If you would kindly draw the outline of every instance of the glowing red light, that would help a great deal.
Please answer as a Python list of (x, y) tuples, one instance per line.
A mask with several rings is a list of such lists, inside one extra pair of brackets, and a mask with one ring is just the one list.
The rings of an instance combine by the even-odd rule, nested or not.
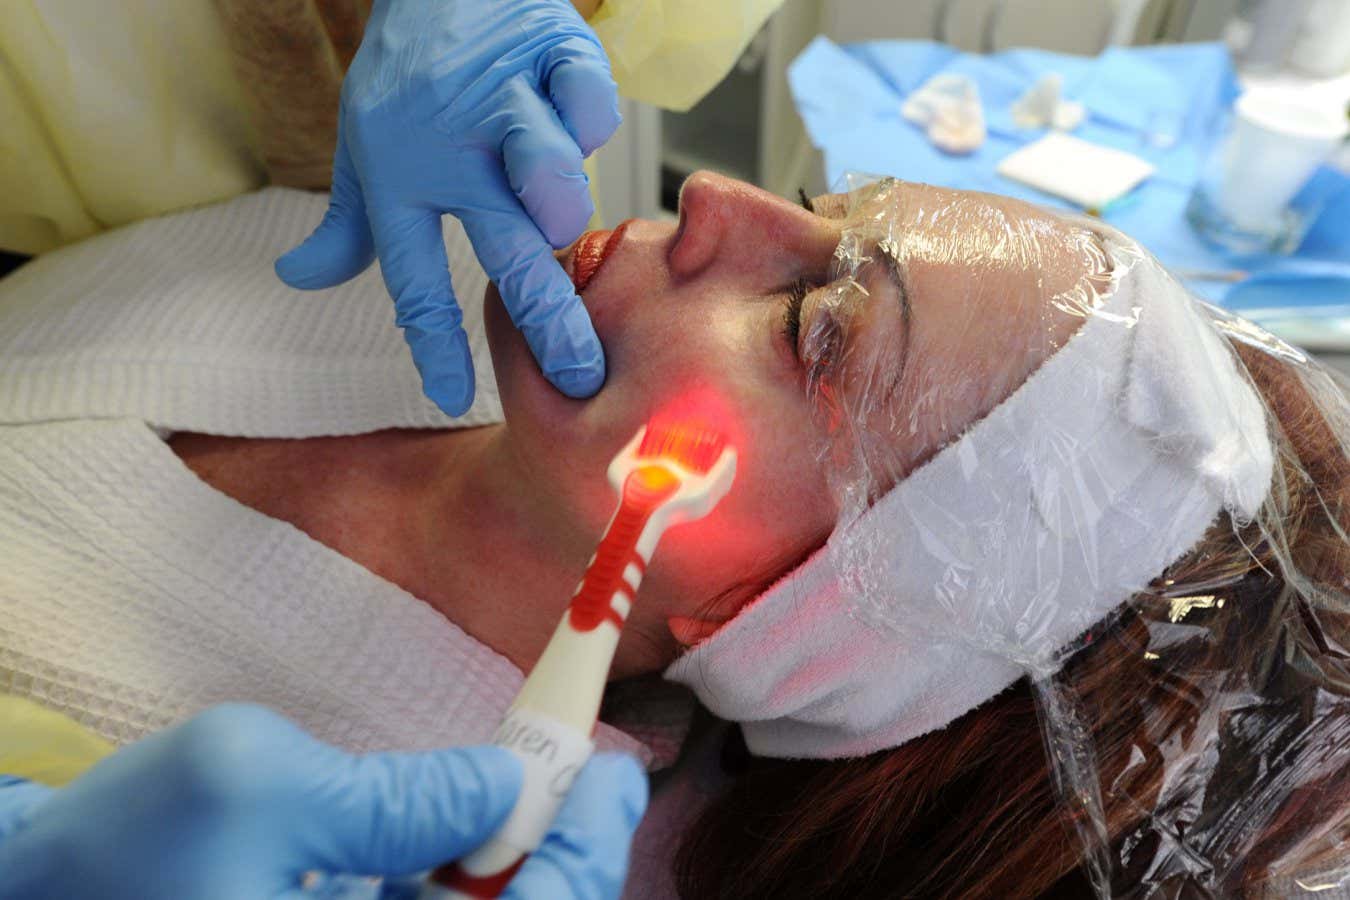
[(648, 426), (638, 450), (638, 457), (667, 456), (695, 473), (706, 473), (716, 462), (726, 445), (726, 437), (721, 432), (700, 423), (680, 422), (668, 425), (655, 423)]
[(726, 446), (734, 447), (743, 461), (745, 454), (743, 431), (731, 406), (720, 394), (707, 387), (686, 388), (662, 403), (649, 418), (646, 433), (637, 455), (644, 457), (667, 455), (693, 471), (706, 472), (717, 460)]

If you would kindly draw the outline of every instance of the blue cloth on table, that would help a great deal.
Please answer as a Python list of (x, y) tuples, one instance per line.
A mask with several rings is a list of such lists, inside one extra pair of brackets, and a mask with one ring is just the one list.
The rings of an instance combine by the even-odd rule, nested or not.
[[(1064, 97), (1084, 104), (1087, 116), (1074, 136), (1135, 154), (1155, 165), (1156, 174), (1104, 212), (1104, 219), (1137, 239), (1171, 268), (1209, 271), (1239, 268), (1255, 274), (1238, 285), (1194, 280), (1189, 286), (1205, 297), (1238, 306), (1292, 305), (1313, 293), (1321, 306), (1330, 298), (1350, 302), (1350, 177), (1326, 166), (1301, 194), (1299, 202), (1326, 207), (1295, 256), (1230, 256), (1203, 241), (1186, 222), (1184, 211), (1196, 178), (1240, 88), (1226, 51), (1217, 43), (1110, 49), (1093, 58), (1026, 49), (974, 56), (934, 42), (888, 41), (839, 46), (819, 36), (797, 57), (787, 72), (791, 90), (812, 141), (823, 153), (827, 180), (833, 185), (848, 171), (894, 176), (909, 180), (1021, 197), (1043, 205), (1067, 207), (1065, 202), (998, 175), (994, 168), (1012, 151), (1043, 136), (1044, 129), (1018, 129), (1011, 120), (1011, 105), (1046, 72), (1062, 75)], [(986, 118), (988, 141), (969, 156), (950, 156), (934, 148), (921, 130), (903, 119), (899, 111), (906, 96), (939, 72), (969, 76), (978, 86)]]

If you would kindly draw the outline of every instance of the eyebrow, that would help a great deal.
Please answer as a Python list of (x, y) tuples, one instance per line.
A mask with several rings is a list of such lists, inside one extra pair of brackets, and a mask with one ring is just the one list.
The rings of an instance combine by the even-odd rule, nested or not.
[[(900, 264), (897, 252), (890, 241), (878, 241), (876, 246), (884, 261), (887, 275), (897, 293), (901, 317), (901, 359), (896, 375), (884, 393), (887, 402), (898, 387), (907, 367), (911, 340), (912, 322), (912, 310), (907, 276)], [(804, 188), (798, 187), (799, 202), (808, 212), (826, 219), (838, 219), (842, 216), (826, 216), (817, 210), (818, 200), (847, 196), (837, 193), (820, 195), (813, 198), (807, 196)]]
[(887, 274), (897, 293), (901, 317), (901, 349), (900, 362), (895, 376), (885, 392), (884, 399), (887, 403), (900, 384), (907, 366), (910, 348), (912, 324), (912, 312), (906, 276), (899, 262), (897, 253), (890, 241), (879, 241), (876, 246), (885, 263)]

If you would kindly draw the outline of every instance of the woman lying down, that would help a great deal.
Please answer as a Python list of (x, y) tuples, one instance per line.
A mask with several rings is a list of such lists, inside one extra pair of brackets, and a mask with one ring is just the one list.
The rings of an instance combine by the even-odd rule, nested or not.
[[(0, 284), (0, 688), (64, 713), (116, 745), (132, 741), (223, 700), (255, 701), (348, 750), (415, 749), (486, 740), (552, 631), (614, 505), (605, 467), (650, 415), (676, 402), (717, 410), (740, 457), (735, 487), (708, 519), (670, 531), (655, 555), (620, 642), (600, 745), (631, 751), (663, 774), (635, 844), (627, 893), (642, 897), (1289, 896), (1350, 890), (1350, 670), (1347, 406), (1339, 387), (1292, 347), (1191, 300), (1139, 246), (1108, 228), (1003, 198), (888, 180), (794, 205), (723, 177), (698, 173), (682, 189), (679, 225), (634, 220), (561, 252), (607, 351), (609, 381), (592, 401), (566, 400), (543, 379), (491, 286), (468, 331), (481, 356), (479, 400), (463, 419), (447, 420), (423, 396), (375, 272), (312, 296), (283, 289), (270, 266), (323, 212), (323, 197), (279, 189), (125, 228), (30, 263)], [(656, 673), (691, 690), (707, 711), (694, 738)], [(447, 238), (459, 295), (483, 280), (459, 231)]]

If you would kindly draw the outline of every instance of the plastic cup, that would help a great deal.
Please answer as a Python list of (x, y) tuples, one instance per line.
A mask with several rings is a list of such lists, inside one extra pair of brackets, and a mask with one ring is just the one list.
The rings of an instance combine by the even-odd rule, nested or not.
[(1223, 153), (1220, 207), (1240, 228), (1256, 228), (1278, 216), (1319, 165), (1328, 159), (1346, 134), (1346, 118), (1342, 111), (1338, 116), (1329, 110), (1278, 100), (1260, 94), (1250, 93), (1241, 97), (1236, 105), (1234, 124)]
[(1344, 110), (1310, 105), (1293, 96), (1253, 91), (1238, 99), (1228, 134), (1205, 169), (1192, 200), (1190, 218), (1203, 234), (1236, 250), (1256, 252), (1266, 250), (1291, 251), (1299, 224), (1289, 210), (1290, 202), (1321, 164), (1329, 159), (1348, 132)]

